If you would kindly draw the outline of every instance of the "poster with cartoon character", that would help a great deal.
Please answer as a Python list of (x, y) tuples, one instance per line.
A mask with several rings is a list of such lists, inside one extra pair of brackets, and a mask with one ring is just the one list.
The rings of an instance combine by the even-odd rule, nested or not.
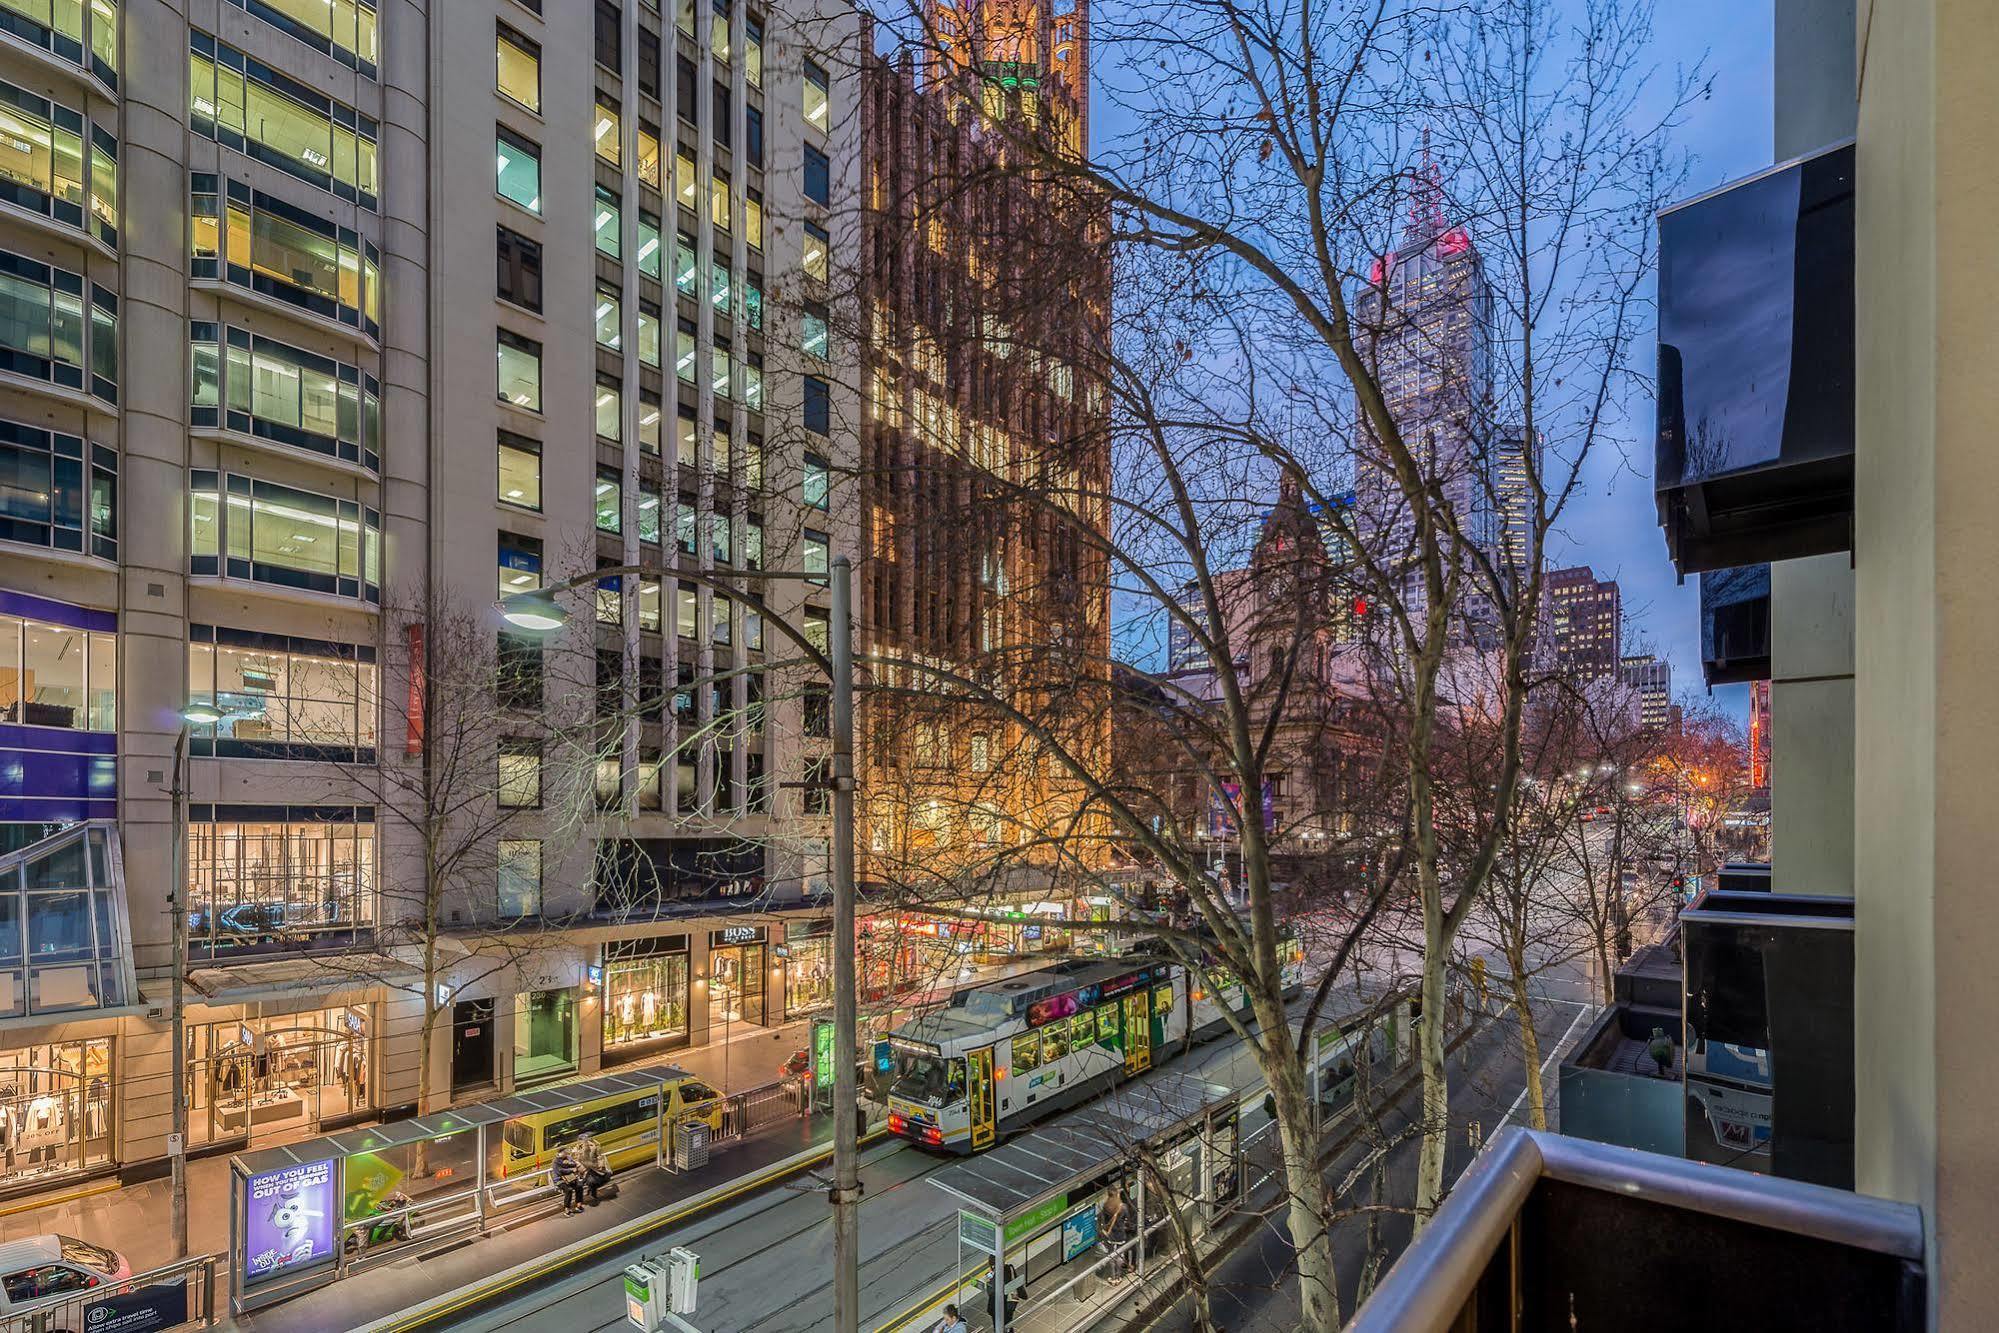
[(292, 1165), (249, 1177), (245, 1182), (244, 1218), (245, 1228), (244, 1280), (246, 1285), (320, 1265), (335, 1259), (334, 1159)]

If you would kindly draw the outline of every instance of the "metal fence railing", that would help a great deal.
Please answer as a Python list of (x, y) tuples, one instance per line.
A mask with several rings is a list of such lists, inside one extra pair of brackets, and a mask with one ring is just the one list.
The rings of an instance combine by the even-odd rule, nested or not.
[(58, 1295), (22, 1310), (0, 1315), (0, 1333), (84, 1333), (89, 1330), (129, 1328), (160, 1331), (210, 1327), (218, 1316), (216, 1278), (224, 1256), (208, 1255), (190, 1258), (131, 1277), (84, 1290)]
[(802, 1118), (808, 1113), (810, 1105), (810, 1085), (803, 1079), (789, 1078), (729, 1095), (724, 1103), (721, 1130), (715, 1137), (719, 1142), (740, 1138), (758, 1129), (781, 1120)]

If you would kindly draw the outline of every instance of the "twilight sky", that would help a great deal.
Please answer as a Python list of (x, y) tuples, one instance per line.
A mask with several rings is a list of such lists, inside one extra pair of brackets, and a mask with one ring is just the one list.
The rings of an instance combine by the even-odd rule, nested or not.
[[(1563, 563), (1585, 563), (1621, 584), (1628, 646), (1635, 640), (1671, 659), (1676, 695), (1699, 697), (1706, 692), (1701, 680), (1697, 580), (1678, 586), (1657, 521), (1651, 472), (1651, 437), (1629, 440), (1624, 459), (1600, 453), (1590, 460), (1590, 489), (1568, 522)], [(1682, 0), (1659, 8), (1654, 49), (1662, 74), (1704, 61), (1713, 83), (1712, 97), (1693, 106), (1678, 140), (1695, 155), (1689, 196), (1753, 172), (1771, 163), (1771, 5), (1750, 0)], [(1747, 686), (1716, 688), (1714, 701), (1739, 717), (1747, 716)], [(1632, 404), (1633, 429), (1649, 430), (1652, 417), (1648, 404)], [(1649, 338), (1636, 359), (1648, 367), (1653, 356)]]
[[(1655, 651), (1671, 660), (1676, 695), (1693, 702), (1706, 696), (1701, 679), (1697, 581), (1678, 585), (1657, 519), (1652, 480), (1653, 410), (1649, 402), (1633, 401), (1627, 409), (1627, 436), (1620, 449), (1597, 448), (1586, 467), (1587, 493), (1573, 503), (1560, 532), (1552, 534), (1551, 565), (1586, 564), (1622, 585), (1627, 650)], [(1703, 66), (1712, 83), (1712, 95), (1689, 108), (1677, 139), (1694, 157), (1687, 197), (1771, 165), (1771, 7), (1767, 0), (1661, 0), (1656, 11), (1653, 54), (1662, 95), (1669, 95), (1676, 72)], [(1093, 131), (1100, 140), (1125, 128), (1122, 111), (1105, 103), (1099, 89)], [(1742, 719), (1747, 713), (1747, 686), (1726, 686), (1715, 691), (1715, 702)], [(1654, 340), (1649, 328), (1634, 351), (1633, 362), (1649, 377), (1654, 360)]]

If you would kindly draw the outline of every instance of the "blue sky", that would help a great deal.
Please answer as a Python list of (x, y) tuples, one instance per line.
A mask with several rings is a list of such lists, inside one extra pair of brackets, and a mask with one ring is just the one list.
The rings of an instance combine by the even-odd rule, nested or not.
[[(1640, 639), (1672, 660), (1676, 694), (1702, 696), (1697, 580), (1678, 587), (1653, 505), (1650, 437), (1630, 440), (1624, 458), (1602, 454), (1593, 459), (1590, 487), (1567, 526), (1563, 563), (1585, 563), (1621, 584), (1628, 636)], [(1771, 5), (1753, 0), (1684, 0), (1660, 7), (1654, 51), (1662, 74), (1703, 62), (1713, 81), (1712, 96), (1692, 106), (1678, 139), (1695, 156), (1689, 195), (1757, 171), (1771, 162)], [(1740, 716), (1747, 715), (1747, 686), (1729, 686), (1716, 689), (1715, 702)], [(1633, 403), (1634, 430), (1651, 424), (1649, 405)], [(1652, 355), (1648, 338), (1639, 360), (1649, 365)]]

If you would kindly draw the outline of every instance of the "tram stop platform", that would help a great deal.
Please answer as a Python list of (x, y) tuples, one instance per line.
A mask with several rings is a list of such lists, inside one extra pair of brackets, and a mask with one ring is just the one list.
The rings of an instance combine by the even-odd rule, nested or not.
[[(1242, 1189), (1238, 1093), (1191, 1073), (1175, 1072), (1125, 1087), (986, 1152), (936, 1171), (928, 1181), (957, 1204), (955, 1267), (943, 1286), (884, 1326), (893, 1330), (927, 1330), (946, 1303), (955, 1303), (971, 1328), (999, 1333), (1049, 1333), (1086, 1326), (1095, 1307), (1117, 1303), (1144, 1274), (1149, 1260), (1174, 1253), (1178, 1235), (1198, 1236), (1240, 1205)], [(1099, 1231), (1099, 1211), (1112, 1189), (1120, 1190), (1133, 1217), (1129, 1237), (1116, 1245)], [(995, 1301), (993, 1273), (1002, 1264), (1006, 1301)]]
[[(555, 1208), (491, 1234), (471, 1235), (455, 1246), (389, 1262), (265, 1308), (221, 1316), (217, 1328), (295, 1333), (347, 1333), (351, 1330), (440, 1327), (482, 1305), (481, 1283), (542, 1260), (549, 1277), (616, 1247), (627, 1245), (811, 1164), (817, 1152), (831, 1148), (831, 1116), (816, 1114), (772, 1123), (716, 1148), (706, 1165), (677, 1173), (645, 1165), (617, 1173), (618, 1195), (572, 1217)], [(431, 1308), (419, 1320), (410, 1316), (445, 1292), (458, 1294), (451, 1309)]]

